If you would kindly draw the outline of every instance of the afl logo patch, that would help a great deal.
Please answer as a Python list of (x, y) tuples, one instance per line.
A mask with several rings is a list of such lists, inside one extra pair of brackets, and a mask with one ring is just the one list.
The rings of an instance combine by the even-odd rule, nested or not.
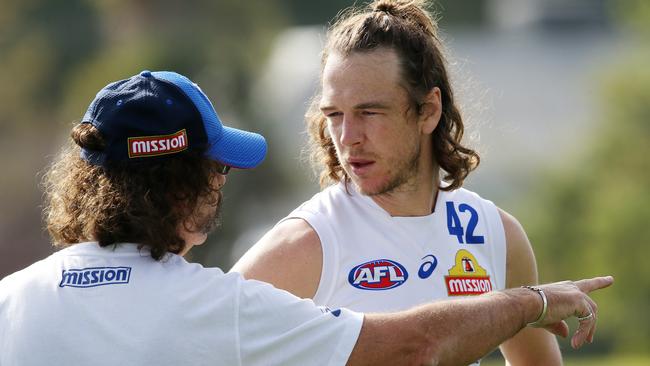
[(378, 259), (355, 266), (349, 273), (348, 280), (353, 287), (364, 290), (388, 290), (402, 285), (408, 278), (408, 274), (404, 266), (394, 261), (387, 259)]

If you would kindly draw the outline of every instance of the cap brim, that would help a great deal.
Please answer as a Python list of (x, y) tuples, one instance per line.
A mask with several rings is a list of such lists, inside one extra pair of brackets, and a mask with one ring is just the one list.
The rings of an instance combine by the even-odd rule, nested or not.
[(246, 169), (254, 168), (264, 160), (267, 150), (267, 145), (264, 137), (258, 134), (229, 127), (223, 126), (222, 134), (219, 140), (209, 148), (207, 154), (212, 159), (235, 168)]

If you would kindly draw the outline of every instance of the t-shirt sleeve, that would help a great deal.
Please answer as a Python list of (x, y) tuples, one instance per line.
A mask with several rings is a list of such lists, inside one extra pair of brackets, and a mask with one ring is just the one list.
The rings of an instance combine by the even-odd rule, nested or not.
[(345, 365), (356, 343), (363, 321), (363, 314), (344, 309), (330, 309), (316, 306), (310, 299), (301, 299), (285, 291), (277, 289), (270, 285), (259, 281), (249, 280), (241, 280), (238, 313), (239, 349), (241, 365)]

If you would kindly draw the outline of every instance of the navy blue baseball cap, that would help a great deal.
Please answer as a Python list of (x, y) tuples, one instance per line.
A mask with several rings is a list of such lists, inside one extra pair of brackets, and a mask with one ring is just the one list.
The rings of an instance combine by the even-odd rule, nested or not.
[(230, 167), (245, 169), (252, 168), (261, 163), (265, 158), (267, 147), (264, 137), (258, 134), (229, 127), (223, 125), (209, 99), (198, 86), (186, 77), (177, 73), (168, 71), (143, 71), (137, 75), (110, 84), (100, 90), (89, 107), (81, 122), (91, 124), (100, 131), (106, 144), (105, 148), (101, 151), (82, 148), (81, 156), (91, 164), (105, 166), (113, 162), (129, 161), (144, 162), (167, 158), (187, 150), (204, 151), (207, 157)]

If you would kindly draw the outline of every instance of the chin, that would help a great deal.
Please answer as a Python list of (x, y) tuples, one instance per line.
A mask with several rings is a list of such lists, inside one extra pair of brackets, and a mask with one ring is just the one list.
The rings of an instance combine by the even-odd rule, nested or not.
[(352, 182), (355, 186), (358, 192), (364, 195), (372, 196), (384, 193), (387, 191), (386, 187), (388, 183), (382, 182), (372, 182), (367, 179), (352, 178)]
[(198, 239), (194, 244), (195, 246), (202, 245), (206, 242), (208, 234), (206, 233), (201, 233), (200, 237), (196, 238)]
[(206, 234), (202, 239), (197, 237), (196, 239), (195, 237), (195, 241), (187, 243), (183, 250), (178, 255), (185, 256), (193, 247), (198, 246), (204, 244), (207, 238)]
[(389, 176), (385, 176), (381, 178), (358, 178), (360, 177), (350, 175), (352, 182), (361, 194), (369, 196), (375, 196), (385, 194), (389, 194), (393, 192), (400, 191), (411, 184), (412, 184), (411, 177), (406, 175)]

